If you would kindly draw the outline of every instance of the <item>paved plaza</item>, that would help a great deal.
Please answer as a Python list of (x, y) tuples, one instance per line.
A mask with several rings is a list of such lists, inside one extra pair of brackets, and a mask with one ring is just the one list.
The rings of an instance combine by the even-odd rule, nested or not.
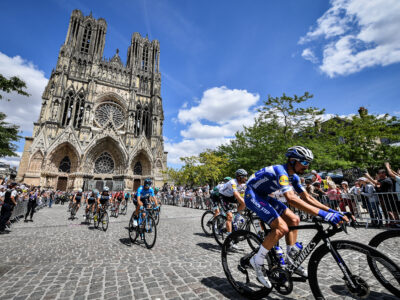
[[(200, 224), (200, 217), (204, 211), (163, 205), (156, 244), (154, 248), (148, 251), (143, 244), (131, 244), (128, 235), (127, 226), (129, 216), (134, 208), (130, 205), (128, 215), (111, 218), (109, 228), (106, 232), (89, 227), (83, 223), (82, 209), (78, 213), (78, 219), (68, 221), (67, 206), (55, 205), (51, 209), (45, 208), (34, 214), (34, 222), (13, 224), (12, 233), (0, 235), (0, 299), (152, 299), (240, 299), (239, 295), (232, 289), (223, 272), (220, 256), (220, 250), (213, 238), (204, 236)], [(308, 283), (295, 282), (294, 292), (287, 296), (282, 296), (273, 291), (268, 299), (312, 299)], [(349, 235), (340, 234), (340, 238), (355, 240), (367, 243), (380, 230), (372, 229), (349, 229)], [(383, 292), (372, 294), (373, 298), (394, 299), (384, 289)], [(305, 243), (314, 232), (308, 230), (301, 234), (301, 238)]]

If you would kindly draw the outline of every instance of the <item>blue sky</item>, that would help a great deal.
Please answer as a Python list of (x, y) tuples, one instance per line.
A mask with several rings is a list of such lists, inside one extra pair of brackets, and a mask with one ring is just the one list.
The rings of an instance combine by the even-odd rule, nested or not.
[[(207, 147), (211, 148), (229, 140), (243, 125), (251, 125), (256, 109), (268, 95), (279, 96), (284, 92), (289, 95), (302, 94), (307, 90), (315, 96), (310, 104), (326, 109), (326, 113), (344, 115), (355, 113), (360, 106), (365, 106), (372, 113), (400, 114), (400, 2), (396, 0), (270, 1), (83, 1), (55, 0), (51, 1), (3, 1), (0, 13), (0, 73), (7, 76), (18, 75), (26, 81), (32, 96), (29, 100), (14, 96), (11, 103), (2, 103), (2, 110), (10, 116), (9, 120), (21, 125), (24, 135), (31, 135), (32, 122), (37, 120), (44, 86), (56, 64), (58, 52), (65, 39), (72, 10), (78, 8), (87, 16), (91, 11), (95, 18), (104, 17), (108, 25), (104, 57), (112, 57), (118, 47), (122, 59), (126, 62), (126, 53), (133, 31), (160, 41), (161, 50), (160, 65), (162, 76), (162, 94), (165, 118), (164, 127), (165, 144), (170, 166), (179, 166), (179, 156), (197, 154)], [(16, 165), (18, 159), (6, 159)], [(20, 142), (19, 153), (23, 148), (23, 141)]]

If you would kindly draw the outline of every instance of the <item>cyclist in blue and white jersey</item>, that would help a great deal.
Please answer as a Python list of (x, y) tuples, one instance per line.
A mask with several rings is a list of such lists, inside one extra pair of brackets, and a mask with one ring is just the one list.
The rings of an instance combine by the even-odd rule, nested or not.
[(223, 185), (219, 190), (219, 195), (227, 217), (226, 224), (226, 228), (228, 236), (232, 231), (232, 225), (233, 213), (232, 215), (233, 204), (237, 203), (239, 204), (235, 218), (234, 222), (238, 221), (240, 217), (240, 214), (246, 207), (245, 203), (243, 198), (247, 179), (247, 172), (243, 169), (238, 169), (235, 173), (235, 179), (232, 179)]
[(220, 214), (219, 208), (220, 198), (219, 194), (219, 190), (223, 188), (224, 184), (228, 182), (233, 179), (230, 177), (225, 177), (222, 183), (221, 183), (214, 187), (214, 188), (210, 193), (210, 198), (212, 202), (212, 210), (214, 213), (214, 218)]
[[(347, 222), (349, 220), (340, 213), (322, 204), (307, 193), (300, 183), (299, 175), (303, 174), (313, 159), (313, 153), (308, 149), (301, 146), (295, 146), (288, 149), (286, 153), (287, 163), (283, 165), (277, 165), (266, 167), (258, 171), (248, 179), (245, 195), (245, 202), (247, 207), (254, 212), (266, 223), (271, 227), (271, 231), (265, 238), (257, 253), (250, 259), (250, 263), (256, 272), (257, 278), (263, 285), (269, 288), (273, 286), (263, 272), (264, 259), (268, 252), (283, 236), (288, 235), (288, 254), (293, 249), (297, 238), (297, 230), (289, 231), (288, 226), (297, 226), (300, 222), (299, 217), (294, 214), (287, 206), (278, 200), (268, 196), (277, 190), (281, 190), (289, 205), (297, 208), (316, 216), (321, 216), (324, 220), (336, 225), (343, 220)], [(300, 195), (301, 199), (294, 193), (293, 189)], [(303, 273), (300, 268), (299, 273)], [(292, 263), (289, 259), (288, 264)]]
[(136, 226), (137, 222), (137, 218), (139, 214), (139, 210), (144, 207), (145, 207), (152, 202), (151, 201), (155, 202), (156, 206), (155, 209), (158, 208), (158, 203), (156, 198), (155, 197), (154, 191), (152, 187), (151, 188), (152, 180), (148, 178), (144, 180), (144, 185), (139, 187), (136, 193), (137, 203), (136, 210), (134, 213), (134, 225)]

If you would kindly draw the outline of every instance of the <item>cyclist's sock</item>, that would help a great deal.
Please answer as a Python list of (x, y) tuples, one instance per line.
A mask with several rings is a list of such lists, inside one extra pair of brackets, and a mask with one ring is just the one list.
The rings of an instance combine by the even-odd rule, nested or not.
[(287, 250), (286, 255), (287, 257), (290, 252), (293, 246), (291, 245), (287, 245)]
[(259, 251), (256, 253), (255, 258), (255, 262), (259, 265), (263, 265), (264, 263), (264, 259), (267, 254), (269, 250), (268, 250), (261, 245), (260, 246)]

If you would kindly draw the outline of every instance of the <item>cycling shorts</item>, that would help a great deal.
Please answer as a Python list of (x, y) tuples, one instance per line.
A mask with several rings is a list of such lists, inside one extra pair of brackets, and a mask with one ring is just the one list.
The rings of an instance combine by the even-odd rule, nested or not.
[(88, 205), (91, 205), (95, 203), (95, 198), (88, 198)]
[(100, 198), (100, 204), (103, 205), (107, 205), (108, 203), (108, 199), (106, 199)]
[(262, 220), (269, 225), (283, 213), (287, 208), (287, 206), (277, 199), (269, 196), (264, 196), (262, 197), (255, 193), (251, 188), (247, 188), (245, 192), (245, 201), (246, 207), (257, 214), (260, 218)]
[(235, 205), (237, 202), (234, 196), (230, 197), (225, 196), (221, 194), (219, 195), (221, 203), (221, 204), (226, 213), (232, 212), (235, 207)]

